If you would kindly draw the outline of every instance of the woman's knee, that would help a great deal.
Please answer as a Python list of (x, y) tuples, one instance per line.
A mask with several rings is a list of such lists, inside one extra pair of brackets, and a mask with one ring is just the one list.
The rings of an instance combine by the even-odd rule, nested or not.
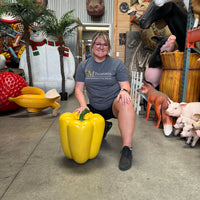
[(128, 103), (124, 104), (121, 102), (114, 102), (113, 105), (113, 114), (117, 117), (119, 112), (127, 113), (128, 114), (133, 113), (133, 115), (135, 114), (134, 105), (133, 107), (133, 102)]

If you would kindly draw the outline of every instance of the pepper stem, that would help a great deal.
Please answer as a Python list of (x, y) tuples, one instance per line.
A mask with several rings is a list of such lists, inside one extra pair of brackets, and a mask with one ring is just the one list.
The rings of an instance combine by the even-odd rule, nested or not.
[(83, 116), (84, 118), (84, 115), (90, 112), (87, 108), (85, 108), (80, 115), (79, 119), (80, 121), (84, 121)]
[(14, 103), (14, 98), (10, 97), (8, 99), (9, 101), (13, 101)]

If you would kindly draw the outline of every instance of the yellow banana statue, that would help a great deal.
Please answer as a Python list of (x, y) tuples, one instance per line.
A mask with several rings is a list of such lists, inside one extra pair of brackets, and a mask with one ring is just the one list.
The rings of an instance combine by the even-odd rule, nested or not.
[(54, 89), (49, 90), (45, 95), (45, 93), (42, 89), (34, 87), (28, 86), (29, 87), (25, 87), (21, 90), (21, 94), (23, 94), (14, 98), (10, 97), (9, 96), (9, 101), (12, 101), (19, 105), (19, 106), (27, 108), (27, 111), (30, 112), (38, 112), (48, 107), (50, 107), (53, 109), (52, 114), (54, 116), (56, 116), (58, 114), (58, 110), (60, 106), (61, 105), (57, 102), (55, 101), (57, 100), (61, 97), (60, 96), (56, 90)]

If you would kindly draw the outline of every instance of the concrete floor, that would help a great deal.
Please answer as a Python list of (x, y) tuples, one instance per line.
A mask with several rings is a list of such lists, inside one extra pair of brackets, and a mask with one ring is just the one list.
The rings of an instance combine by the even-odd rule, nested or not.
[(39, 113), (29, 113), (24, 109), (20, 109), (13, 113), (0, 115), (0, 200), (76, 200), (124, 200), (195, 200), (199, 199), (200, 185), (200, 143), (198, 142), (195, 148), (188, 148), (185, 144), (185, 140), (178, 137), (164, 137), (162, 130), (154, 127), (153, 114), (148, 121), (144, 120), (145, 112), (136, 117), (136, 125), (133, 140), (133, 165), (131, 169), (127, 171), (121, 171), (117, 168), (120, 156), (121, 140), (116, 119), (110, 120), (113, 122), (113, 126), (106, 138), (102, 143), (98, 156), (84, 164), (80, 165), (65, 157), (61, 147), (58, 122), (60, 114), (67, 112), (72, 112), (78, 105), (73, 95), (66, 101), (62, 101), (60, 111), (58, 117), (51, 117), (52, 108), (49, 108)]

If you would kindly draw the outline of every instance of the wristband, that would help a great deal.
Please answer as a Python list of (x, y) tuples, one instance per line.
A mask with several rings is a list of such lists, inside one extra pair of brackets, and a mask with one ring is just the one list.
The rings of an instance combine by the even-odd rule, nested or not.
[(120, 91), (124, 91), (128, 93), (129, 93), (128, 90), (127, 90), (123, 88), (121, 89), (120, 90)]

